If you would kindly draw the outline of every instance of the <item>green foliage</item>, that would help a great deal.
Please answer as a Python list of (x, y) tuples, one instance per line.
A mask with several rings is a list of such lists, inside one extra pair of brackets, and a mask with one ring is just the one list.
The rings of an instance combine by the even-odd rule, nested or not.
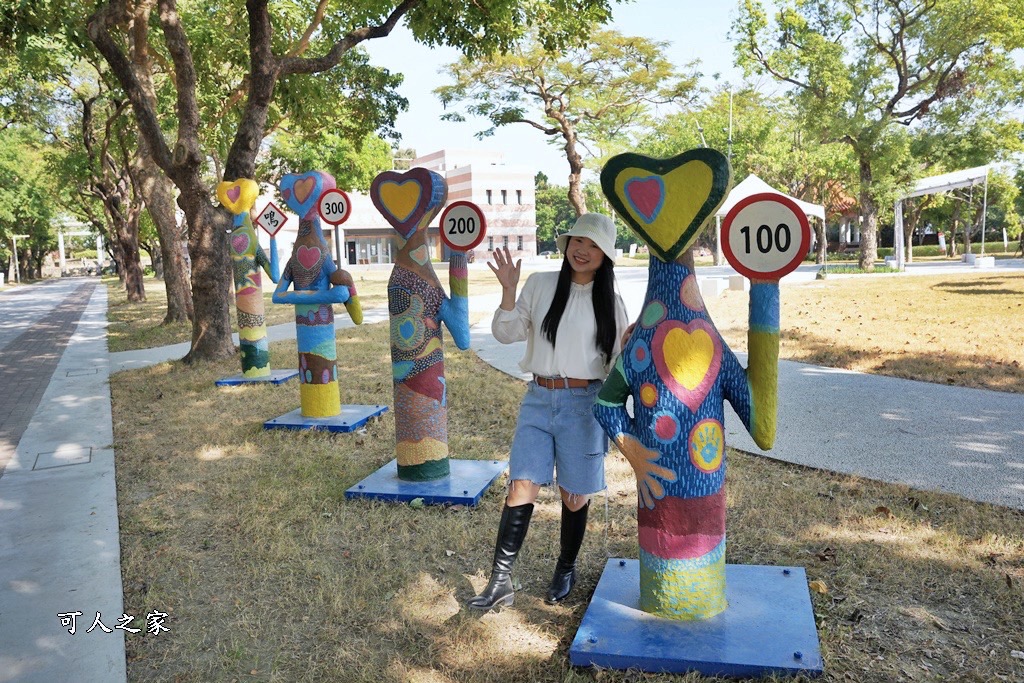
[(390, 145), (380, 137), (369, 133), (357, 146), (342, 136), (332, 132), (323, 132), (315, 142), (279, 131), (274, 137), (268, 159), (258, 167), (258, 176), (273, 182), (288, 173), (321, 170), (333, 175), (339, 188), (348, 191), (367, 192), (374, 177), (381, 172), (392, 168), (392, 151)]
[(42, 135), (28, 128), (20, 126), (11, 126), (0, 131), (0, 241), (7, 255), (0, 255), (6, 261), (10, 258), (12, 245), (11, 236), (29, 236), (17, 240), (19, 255), (31, 252), (36, 267), (40, 267), (44, 252), (57, 248), (56, 235), (51, 225), (55, 218), (55, 207), (53, 198), (57, 192), (53, 177), (46, 173), (45, 155), (46, 150)]
[(549, 138), (549, 142), (565, 148), (570, 168), (579, 163), (582, 153), (576, 145), (584, 146), (588, 154), (599, 159), (630, 148), (638, 132), (651, 123), (655, 105), (688, 101), (696, 95), (698, 74), (693, 63), (680, 72), (662, 55), (666, 44), (639, 37), (625, 36), (613, 30), (591, 30), (585, 44), (551, 53), (535, 33), (523, 45), (506, 54), (496, 54), (484, 59), (465, 57), (446, 68), (453, 83), (434, 90), (446, 107), (453, 109), (442, 118), (455, 121), (465, 121), (465, 114), (479, 116), (489, 121), (489, 127), (477, 133), (477, 138), (492, 135), (497, 127), (513, 124), (527, 124)]

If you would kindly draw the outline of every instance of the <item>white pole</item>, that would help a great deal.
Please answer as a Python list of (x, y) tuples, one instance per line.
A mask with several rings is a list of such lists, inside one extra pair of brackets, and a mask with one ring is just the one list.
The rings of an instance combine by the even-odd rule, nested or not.
[(898, 200), (895, 205), (894, 238), (894, 254), (896, 258), (897, 271), (901, 271), (905, 270), (904, 255), (904, 226), (902, 204), (902, 200)]
[(19, 236), (15, 235), (12, 235), (13, 253), (13, 260), (14, 268), (15, 282), (20, 284), (20, 275), (16, 241)]
[(986, 217), (987, 211), (987, 192), (988, 170), (986, 168), (983, 203), (982, 228), (982, 238), (981, 255), (984, 256), (985, 252)]

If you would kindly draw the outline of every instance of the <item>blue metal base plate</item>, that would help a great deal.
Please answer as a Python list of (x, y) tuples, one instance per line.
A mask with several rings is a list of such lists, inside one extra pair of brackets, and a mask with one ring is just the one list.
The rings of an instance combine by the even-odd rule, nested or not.
[(370, 419), (378, 416), (387, 411), (389, 407), (382, 405), (357, 405), (347, 404), (341, 406), (341, 412), (336, 416), (320, 418), (302, 416), (301, 409), (294, 410), (279, 417), (264, 422), (264, 429), (321, 430), (333, 432), (351, 432), (361, 427)]
[(421, 497), (424, 503), (432, 505), (446, 504), (476, 506), (488, 488), (507, 469), (508, 461), (484, 460), (462, 460), (450, 459), (450, 475), (446, 478), (430, 481), (410, 481), (400, 480), (397, 475), (397, 460), (392, 460), (357, 484), (346, 491), (346, 498), (367, 498), (395, 502), (408, 502)]
[(570, 649), (570, 662), (576, 666), (596, 665), (606, 668), (678, 673), (696, 671), (709, 676), (748, 677), (801, 674), (812, 677), (822, 674), (823, 665), (805, 571), (800, 567), (726, 565), (726, 593), (729, 606), (723, 613), (702, 621), (679, 621), (653, 615), (639, 609), (639, 560), (609, 559)]
[(241, 374), (219, 379), (215, 381), (215, 386), (235, 386), (240, 385), (269, 383), (278, 385), (299, 376), (299, 372), (296, 368), (286, 370), (272, 370), (270, 375), (262, 377), (247, 377)]

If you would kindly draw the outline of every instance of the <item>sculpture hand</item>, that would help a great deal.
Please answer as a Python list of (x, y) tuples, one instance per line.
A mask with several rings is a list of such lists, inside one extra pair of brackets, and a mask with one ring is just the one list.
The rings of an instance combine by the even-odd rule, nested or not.
[(620, 434), (615, 440), (617, 446), (633, 467), (637, 481), (638, 496), (646, 508), (653, 509), (655, 504), (655, 500), (664, 497), (664, 488), (657, 478), (670, 482), (677, 480), (676, 473), (670, 469), (654, 464), (662, 453), (647, 448), (632, 436), (628, 434)]

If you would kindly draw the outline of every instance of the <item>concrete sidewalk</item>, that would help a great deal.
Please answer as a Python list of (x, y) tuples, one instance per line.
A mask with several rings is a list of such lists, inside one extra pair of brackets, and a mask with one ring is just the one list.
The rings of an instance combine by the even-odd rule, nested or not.
[[(46, 352), (44, 339), (25, 339), (47, 319), (47, 309), (58, 309), (63, 301), (75, 299), (77, 288), (95, 286), (87, 300), (77, 304), (81, 313), (52, 373), (37, 377), (45, 389), (0, 477), (0, 682), (121, 681), (126, 679), (125, 630), (118, 627), (123, 610), (106, 335), (107, 287), (71, 279), (0, 296), (0, 317), (23, 334), (2, 339), (3, 360), (17, 357), (19, 340), (32, 347), (22, 351), (37, 358), (27, 363), (19, 357), (15, 372), (30, 373)], [(136, 615), (127, 628), (144, 628), (145, 615)], [(94, 623), (98, 616), (109, 633)]]

